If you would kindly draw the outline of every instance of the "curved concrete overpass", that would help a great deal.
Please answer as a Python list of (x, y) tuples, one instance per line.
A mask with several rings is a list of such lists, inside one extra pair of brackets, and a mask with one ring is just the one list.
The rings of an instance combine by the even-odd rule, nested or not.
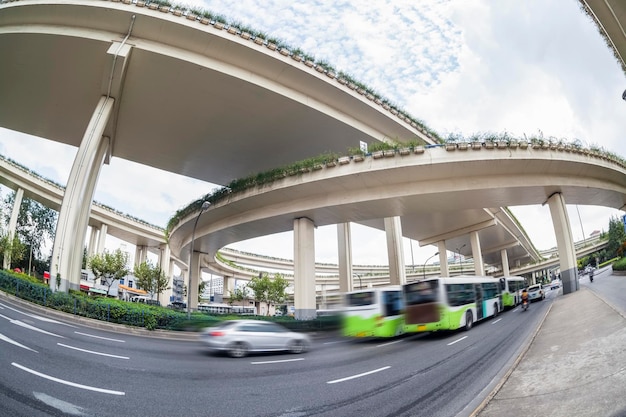
[[(103, 225), (107, 225), (107, 234), (134, 245), (155, 248), (167, 244), (164, 229), (144, 222), (137, 218), (132, 218), (104, 205), (94, 202), (91, 207), (89, 223), (91, 227), (99, 230)], [(46, 207), (59, 211), (64, 197), (65, 188), (49, 181), (24, 168), (0, 156), (0, 183), (14, 190), (20, 189), (24, 190), (24, 196), (40, 203)]]
[(22, 0), (0, 4), (0, 54), (3, 58), (0, 81), (0, 126), (79, 147), (89, 120), (100, 98), (105, 95), (115, 99), (114, 110), (102, 134), (111, 140), (109, 155), (217, 184), (225, 184), (235, 179), (331, 151), (344, 152), (349, 147), (359, 147), (359, 141), (414, 140), (424, 143), (435, 143), (416, 124), (333, 78), (320, 66), (310, 67), (268, 47), (214, 25), (122, 2), (80, 0), (76, 1)]
[[(72, 245), (86, 231), (88, 212), (81, 204), (92, 197), (101, 163), (114, 156), (218, 184), (329, 151), (342, 153), (360, 142), (391, 141), (434, 143), (433, 139), (413, 121), (364, 91), (345, 85), (321, 65), (307, 65), (236, 30), (228, 31), (214, 23), (174, 15), (172, 8), (152, 9), (122, 2), (23, 0), (0, 4), (0, 53), (4, 63), (0, 80), (0, 126), (80, 147), (61, 209), (53, 258), (65, 282), (74, 283), (80, 253)], [(200, 218), (197, 249), (212, 256), (224, 245), (251, 237), (293, 229), (295, 221), (302, 220), (306, 233), (311, 233), (310, 225), (340, 224), (351, 221), (381, 227), (385, 218), (401, 219), (402, 233), (425, 244), (444, 242), (445, 248), (482, 247), (486, 255), (509, 249), (515, 262), (539, 256), (504, 207), (510, 205), (543, 204), (557, 195), (563, 197), (554, 206), (561, 223), (565, 203), (624, 207), (624, 165), (594, 156), (530, 149), (454, 152), (435, 147), (422, 155), (366, 160), (284, 179), (267, 187), (231, 195)], [(173, 252), (179, 256), (188, 250), (195, 214), (172, 233)], [(562, 235), (565, 242), (572, 241), (566, 230)]]
[[(626, 168), (622, 161), (609, 159), (595, 152), (534, 148), (487, 149), (484, 145), (480, 150), (450, 151), (442, 147), (433, 147), (420, 154), (376, 159), (369, 157), (363, 161), (330, 167), (279, 180), (272, 184), (229, 195), (226, 200), (218, 202), (199, 218), (195, 236), (195, 249), (212, 257), (222, 247), (240, 240), (292, 230), (294, 219), (307, 217), (317, 226), (354, 222), (381, 226), (381, 219), (392, 216), (400, 216), (404, 234), (422, 244), (434, 244), (445, 239), (447, 248), (453, 252), (458, 242), (467, 241), (469, 230), (495, 231), (494, 235), (480, 239), (485, 257), (509, 243), (512, 248), (525, 245), (524, 236), (517, 236), (511, 224), (506, 224), (500, 207), (546, 203), (553, 194), (560, 193), (568, 204), (591, 204), (622, 209), (626, 204)], [(170, 233), (170, 243), (173, 253), (188, 252), (195, 213)], [(513, 260), (528, 261), (533, 250), (529, 247), (509, 256)], [(488, 263), (499, 264), (496, 259)]]

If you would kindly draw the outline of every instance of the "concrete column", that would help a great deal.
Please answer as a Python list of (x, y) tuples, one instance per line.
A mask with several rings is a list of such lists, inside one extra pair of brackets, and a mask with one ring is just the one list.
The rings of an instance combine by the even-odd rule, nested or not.
[(317, 315), (316, 310), (315, 256), (314, 233), (314, 225), (313, 221), (307, 218), (298, 218), (294, 220), (294, 295), (295, 319), (300, 320), (314, 319)]
[(166, 275), (168, 278), (168, 283), (167, 288), (163, 291), (161, 299), (163, 305), (167, 305), (169, 302), (173, 301), (172, 298), (174, 294), (174, 274), (173, 276), (174, 271), (175, 261), (170, 258), (169, 260), (168, 267)]
[[(23, 198), (24, 191), (22, 188), (18, 188), (15, 192), (15, 196), (10, 219), (9, 222), (7, 233), (8, 238), (12, 241), (16, 234), (17, 222), (21, 205)], [(4, 254), (3, 267), (5, 270), (10, 269), (11, 265), (11, 251), (7, 250)]]
[(172, 290), (171, 289), (173, 283), (173, 279), (171, 271), (173, 271), (171, 256), (169, 245), (165, 244), (159, 248), (158, 264), (165, 277), (167, 277), (168, 283), (165, 290), (160, 294), (157, 295), (157, 299), (159, 299), (165, 306), (169, 301)]
[(390, 278), (390, 283), (393, 285), (401, 285), (406, 283), (406, 276), (402, 238), (401, 219), (397, 216), (394, 217), (386, 218), (384, 220), (387, 242), (387, 247)]
[(507, 250), (502, 248), (501, 253), (501, 258), (502, 266), (503, 276), (510, 276), (510, 272), (508, 258)]
[(230, 298), (235, 288), (235, 279), (234, 277), (230, 277), (224, 276), (223, 279), (223, 284), (224, 290), (223, 288), (224, 297), (226, 297)]
[(87, 252), (88, 257), (93, 257), (96, 253), (98, 241), (98, 230), (95, 226), (91, 226), (90, 229), (90, 234), (88, 243)]
[(470, 234), (470, 240), (472, 251), (472, 256), (474, 260), (474, 269), (475, 267), (474, 274), (477, 276), (484, 276), (485, 272), (480, 243), (479, 236), (477, 231), (471, 231)]
[(181, 269), (181, 277), (183, 281), (183, 287), (180, 296), (183, 302), (187, 303), (187, 296), (189, 289), (189, 279), (188, 281), (189, 275), (189, 270), (188, 268), (186, 269)]
[(79, 289), (80, 282), (83, 248), (90, 209), (97, 179), (107, 151), (109, 147), (109, 139), (102, 136), (113, 110), (114, 98), (102, 96), (98, 103), (85, 132), (73, 164), (67, 184), (57, 223), (51, 263), (51, 275), (50, 286), (53, 291), (66, 291), (70, 289)]
[(98, 242), (96, 248), (96, 253), (100, 254), (104, 253), (105, 250), (106, 238), (108, 230), (108, 225), (103, 223), (100, 228), (98, 236)]
[(444, 240), (440, 240), (442, 241), (437, 242), (439, 254), (440, 268), (440, 275), (443, 277), (449, 277), (450, 275), (449, 271), (447, 251)]
[(351, 230), (349, 223), (337, 224), (338, 248), (338, 258), (339, 280), (339, 289), (342, 294), (353, 290), (353, 275), (354, 277), (352, 262)]
[(189, 302), (189, 306), (191, 309), (191, 311), (197, 311), (198, 303), (198, 299), (199, 293), (198, 289), (201, 278), (200, 257), (201, 253), (194, 251), (192, 258), (192, 269), (190, 269), (191, 273), (189, 277), (188, 288)]
[(135, 251), (134, 263), (136, 266), (141, 264), (142, 263), (147, 261), (147, 257), (148, 249), (145, 245), (140, 245), (136, 246)]
[(161, 245), (159, 249), (158, 264), (163, 272), (166, 276), (170, 276), (173, 270), (173, 266), (171, 256), (171, 252), (170, 248), (168, 244), (163, 244), (165, 245)]
[(563, 295), (579, 290), (579, 282), (577, 274), (577, 267), (575, 247), (566, 206), (563, 196), (559, 193), (554, 193), (547, 200), (549, 207), (557, 241), (557, 246), (559, 253), (560, 266), (563, 289)]

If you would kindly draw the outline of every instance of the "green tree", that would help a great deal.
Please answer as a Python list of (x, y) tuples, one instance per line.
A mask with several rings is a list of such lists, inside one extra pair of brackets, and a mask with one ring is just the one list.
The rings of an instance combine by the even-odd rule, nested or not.
[(150, 261), (145, 261), (134, 267), (134, 274), (137, 279), (137, 286), (142, 289), (146, 290), (152, 297), (156, 293), (158, 301), (159, 295), (166, 289), (169, 281), (165, 274), (159, 266), (153, 266)]
[(202, 280), (201, 279), (198, 285), (198, 302), (202, 301), (201, 300), (201, 296), (204, 292), (206, 288), (206, 281)]
[[(49, 269), (48, 256), (43, 256), (43, 249), (52, 239), (55, 233), (58, 213), (54, 210), (45, 206), (37, 201), (27, 198), (23, 198), (18, 214), (16, 229), (16, 236), (21, 241), (24, 246), (25, 252), (23, 257), (15, 258), (11, 258), (13, 264), (22, 267), (23, 270), (27, 270), (33, 265), (44, 265), (44, 269)], [(6, 225), (9, 222), (15, 199), (15, 193), (11, 193), (4, 200), (4, 219)], [(43, 274), (42, 270), (38, 273)]]
[(88, 265), (96, 279), (100, 279), (103, 285), (107, 285), (107, 295), (109, 295), (110, 289), (113, 283), (128, 275), (130, 271), (127, 265), (128, 263), (128, 255), (117, 248), (113, 253), (106, 251), (102, 254), (96, 254), (88, 260)]
[(250, 297), (250, 289), (245, 285), (236, 288), (230, 292), (229, 304), (233, 305), (233, 302), (241, 302), (242, 307), (245, 305), (243, 301), (247, 301)]
[(17, 236), (12, 236), (7, 232), (0, 229), (0, 258), (1, 256), (3, 261), (6, 253), (8, 253), (13, 264), (17, 264), (24, 258), (27, 251), (27, 247), (21, 242)]
[(626, 233), (623, 222), (617, 217), (611, 217), (609, 221), (608, 242), (606, 249), (607, 255), (608, 257), (612, 258), (616, 256), (623, 256), (623, 254), (620, 255), (619, 251), (626, 242)]
[(264, 302), (268, 304), (268, 309), (266, 315), (269, 315), (270, 306), (284, 302), (286, 298), (285, 291), (289, 284), (282, 274), (276, 273), (272, 280), (266, 272), (260, 276), (254, 278), (248, 283), (247, 287), (251, 289), (254, 293), (255, 299), (260, 302)]

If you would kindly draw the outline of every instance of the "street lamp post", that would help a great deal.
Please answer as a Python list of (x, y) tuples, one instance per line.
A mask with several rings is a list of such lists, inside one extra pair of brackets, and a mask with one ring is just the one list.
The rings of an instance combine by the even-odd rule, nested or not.
[(415, 272), (415, 265), (414, 261), (413, 250), (412, 239), (410, 239), (411, 258), (412, 264), (412, 272)]
[(459, 259), (458, 263), (460, 267), (461, 275), (463, 275), (463, 267), (461, 262), (460, 261), (461, 254), (460, 252), (466, 245), (467, 244), (463, 244), (460, 248), (456, 248), (456, 252), (458, 256), (458, 260)]
[(439, 252), (436, 252), (436, 253), (429, 257), (425, 262), (423, 266), (423, 279), (427, 278), (425, 276), (425, 267), (428, 261), (435, 256), (439, 255)]
[(359, 280), (359, 289), (362, 289), (362, 285), (361, 276), (358, 274), (354, 274)]
[(191, 315), (191, 290), (193, 270), (193, 256), (194, 248), (195, 232), (200, 215), (211, 205), (207, 200), (202, 203), (201, 209), (196, 218), (194, 224), (190, 248), (189, 261), (189, 273), (187, 293), (187, 318), (190, 319)]

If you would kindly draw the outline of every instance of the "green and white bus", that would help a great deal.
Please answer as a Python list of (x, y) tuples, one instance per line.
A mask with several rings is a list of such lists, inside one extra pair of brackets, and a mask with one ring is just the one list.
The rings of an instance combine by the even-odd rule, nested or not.
[(379, 338), (393, 337), (402, 334), (404, 329), (402, 287), (398, 285), (376, 288), (363, 289), (345, 293), (343, 297), (344, 301), (342, 323), (342, 334), (347, 337), (358, 338), (370, 337)]
[(515, 276), (510, 277), (501, 277), (500, 281), (502, 289), (502, 305), (504, 309), (509, 309), (514, 307), (521, 303), (521, 290), (526, 287), (525, 279), (523, 277)]
[(502, 311), (501, 286), (499, 279), (488, 277), (479, 277), (462, 276), (458, 277), (445, 277), (428, 279), (403, 285), (403, 291), (405, 306), (405, 332), (427, 332), (447, 330), (455, 330), (461, 328), (469, 330), (474, 323), (491, 316), (495, 317)]

